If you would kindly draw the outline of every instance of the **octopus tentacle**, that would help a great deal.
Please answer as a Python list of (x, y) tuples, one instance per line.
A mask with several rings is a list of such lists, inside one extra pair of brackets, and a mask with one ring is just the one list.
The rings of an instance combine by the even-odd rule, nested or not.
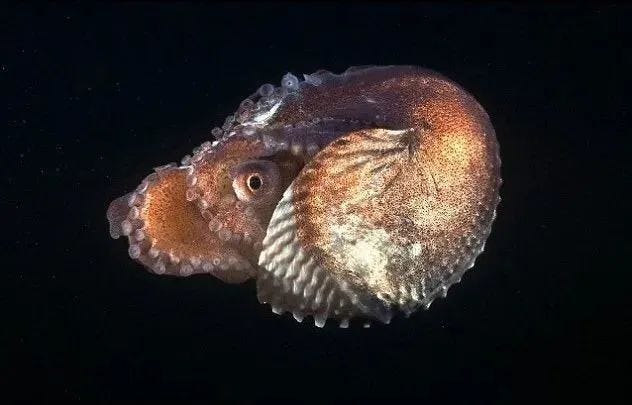
[(116, 238), (123, 235), (129, 239), (129, 255), (155, 273), (187, 277), (199, 273), (209, 273), (227, 282), (236, 283), (242, 282), (254, 276), (254, 269), (248, 260), (234, 247), (229, 246), (209, 231), (207, 223), (194, 205), (185, 199), (186, 179), (191, 167), (177, 167), (174, 163), (159, 168), (145, 179), (135, 191), (113, 201), (108, 209), (107, 216), (110, 223), (111, 235)]

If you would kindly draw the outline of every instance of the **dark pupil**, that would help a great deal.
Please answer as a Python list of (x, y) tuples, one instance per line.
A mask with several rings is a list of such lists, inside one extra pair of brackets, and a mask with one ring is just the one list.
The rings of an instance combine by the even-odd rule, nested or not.
[(261, 187), (262, 183), (262, 182), (259, 176), (253, 175), (248, 180), (248, 187), (254, 191), (258, 190)]

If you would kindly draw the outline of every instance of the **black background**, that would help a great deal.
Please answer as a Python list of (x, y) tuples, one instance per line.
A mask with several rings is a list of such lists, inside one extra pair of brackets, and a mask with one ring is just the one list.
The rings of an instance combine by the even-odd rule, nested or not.
[[(280, 396), (323, 401), (351, 396), (387, 397), (412, 396), (435, 402), (507, 403), (531, 398), (544, 402), (596, 396), (620, 401), (630, 369), (630, 236), (624, 233), (630, 210), (624, 197), (630, 186), (630, 170), (622, 159), (630, 154), (630, 106), (623, 87), (630, 81), (630, 6), (515, 5), (317, 4), (64, 4), (14, 5), (4, 11), (0, 80), (7, 107), (5, 145), (2, 150), (3, 273), (8, 276), (2, 296), (4, 311), (1, 378), (5, 397), (134, 398), (224, 398)], [(235, 287), (205, 276), (178, 280), (150, 275), (127, 257), (125, 241), (109, 239), (105, 212), (108, 202), (136, 186), (153, 167), (177, 160), (210, 137), (210, 129), (234, 111), (239, 102), (264, 82), (278, 83), (285, 72), (308, 73), (324, 68), (336, 72), (363, 64), (416, 64), (442, 72), (468, 89), (489, 112), (501, 147), (503, 184), (497, 222), (476, 267), (427, 311), (370, 328), (337, 329), (332, 322), (323, 329), (272, 314), (269, 308), (257, 302), (253, 283)]]

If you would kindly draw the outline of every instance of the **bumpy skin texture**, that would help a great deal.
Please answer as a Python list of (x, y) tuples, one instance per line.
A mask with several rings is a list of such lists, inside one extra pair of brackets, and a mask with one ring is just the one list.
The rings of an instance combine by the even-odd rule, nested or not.
[(336, 318), (344, 328), (352, 318), (375, 319), (388, 323), (397, 309), (408, 315), (420, 306), (428, 307), (436, 296), (445, 294), (482, 252), (499, 202), (500, 160), (494, 130), (485, 111), (471, 95), (451, 81), (432, 71), (409, 66), (351, 68), (339, 76), (322, 70), (300, 80), (288, 73), (278, 88), (266, 84), (242, 103), (234, 117), (229, 117), (221, 130), (213, 130), (219, 141), (204, 144), (179, 167), (170, 166), (145, 180), (136, 191), (114, 201), (108, 211), (112, 236), (128, 235), (131, 256), (155, 272), (184, 276), (196, 273), (210, 273), (230, 283), (256, 277), (259, 301), (270, 303), (275, 313), (291, 312), (298, 321), (311, 315), (319, 327), (329, 318)]

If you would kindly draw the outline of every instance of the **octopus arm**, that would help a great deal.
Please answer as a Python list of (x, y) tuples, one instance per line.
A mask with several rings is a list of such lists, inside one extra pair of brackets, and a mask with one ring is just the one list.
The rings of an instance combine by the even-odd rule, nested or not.
[(226, 282), (237, 283), (245, 281), (254, 275), (254, 270), (247, 260), (243, 259), (239, 253), (209, 230), (208, 224), (194, 203), (186, 199), (187, 177), (191, 170), (191, 167), (177, 167), (172, 164), (158, 168), (141, 183), (135, 191), (118, 198), (111, 203), (107, 212), (112, 237), (127, 236), (129, 243), (129, 254), (131, 258), (141, 263), (153, 273), (184, 277), (199, 273), (209, 273)]

